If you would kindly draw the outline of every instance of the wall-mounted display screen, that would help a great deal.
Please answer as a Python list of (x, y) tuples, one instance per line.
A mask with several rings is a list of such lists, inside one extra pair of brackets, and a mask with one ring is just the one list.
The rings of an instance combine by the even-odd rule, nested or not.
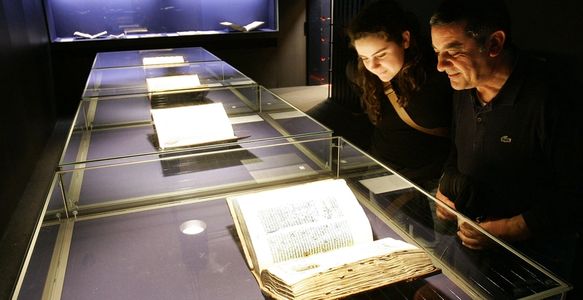
[(124, 39), (189, 35), (219, 34), (241, 32), (272, 32), (278, 30), (278, 5), (277, 0), (159, 0), (45, 0), (46, 15), (51, 41), (56, 42), (65, 42), (104, 39)]

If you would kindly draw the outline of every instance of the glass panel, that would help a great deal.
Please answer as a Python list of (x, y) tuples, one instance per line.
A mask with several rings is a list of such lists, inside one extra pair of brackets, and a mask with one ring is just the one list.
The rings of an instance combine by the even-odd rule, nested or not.
[[(157, 143), (157, 132), (151, 116), (152, 98), (145, 95), (133, 95), (135, 96), (101, 97), (82, 100), (76, 116), (59, 165), (64, 169), (71, 168), (70, 164), (91, 162), (93, 166), (101, 161), (113, 159), (128, 161), (146, 159), (141, 157), (161, 153), (175, 153), (191, 149), (200, 145), (195, 145), (173, 149), (169, 148), (162, 150)], [(226, 112), (239, 144), (262, 141), (282, 137), (331, 137), (331, 131), (268, 90), (258, 85), (237, 85), (239, 86), (210, 88), (203, 91), (174, 93), (165, 95), (167, 103), (192, 106), (202, 103), (221, 103)], [(192, 128), (192, 132), (208, 130), (203, 128)]]
[[(41, 259), (31, 259), (25, 274), (29, 278), (56, 275), (37, 282), (47, 282), (53, 290), (63, 291), (58, 297), (87, 299), (140, 298), (151, 296), (172, 299), (192, 298), (213, 299), (263, 299), (241, 252), (225, 198), (233, 195), (328, 178), (344, 178), (365, 209), (376, 238), (393, 237), (417, 244), (428, 252), (442, 273), (427, 278), (401, 283), (351, 297), (351, 299), (391, 299), (395, 298), (464, 299), (539, 298), (562, 294), (569, 289), (566, 284), (495, 238), (491, 238), (491, 247), (482, 251), (467, 251), (449, 230), (458, 224), (440, 224), (434, 215), (435, 205), (442, 205), (427, 193), (339, 137), (290, 141), (283, 139), (235, 147), (215, 147), (174, 155), (158, 154), (137, 162), (76, 165), (74, 169), (60, 171), (47, 201), (51, 201), (45, 215), (44, 228), (37, 237), (34, 250), (52, 249), (61, 256), (52, 259), (49, 265)], [(205, 230), (199, 235), (185, 235), (179, 230), (186, 222), (194, 222)], [(24, 280), (22, 297), (39, 292), (30, 280)], [(54, 237), (53, 225), (58, 225), (58, 237)]]
[[(565, 283), (552, 276), (550, 272), (537, 264), (530, 261), (509, 246), (489, 235), (471, 220), (448, 208), (453, 213), (458, 216), (458, 223), (442, 221), (435, 214), (436, 206), (446, 206), (429, 194), (406, 179), (379, 164), (349, 143), (343, 143), (338, 155), (339, 177), (347, 177), (365, 197), (363, 201), (395, 230), (405, 237), (425, 248), (440, 262), (444, 272), (451, 272), (459, 277), (459, 284), (465, 285), (473, 295), (472, 298), (489, 299), (513, 299), (527, 297), (539, 298), (566, 291)], [(456, 234), (459, 222), (465, 222), (483, 234), (491, 246), (482, 250), (472, 250), (462, 245)]]
[(157, 65), (121, 68), (91, 69), (83, 94), (81, 98), (101, 97), (157, 93), (177, 91), (199, 91), (210, 87), (223, 86), (247, 85), (255, 82), (222, 60), (212, 62), (186, 63), (167, 65)]
[(150, 63), (168, 64), (175, 63), (191, 63), (211, 61), (219, 61), (220, 59), (213, 54), (201, 47), (190, 47), (186, 48), (161, 49), (143, 50), (115, 51), (97, 53), (91, 69), (111, 68), (118, 67), (135, 67)]
[[(214, 145), (176, 152), (167, 152), (115, 160), (93, 161), (65, 166), (58, 173), (65, 197), (65, 201), (50, 202), (49, 207), (57, 209), (46, 214), (48, 218), (56, 218), (58, 213), (62, 217), (68, 209), (70, 214), (81, 214), (97, 210), (108, 210), (167, 201), (188, 195), (236, 189), (259, 183), (264, 184), (314, 176), (324, 173), (329, 173), (331, 144), (329, 138), (312, 140), (308, 143), (291, 143), (285, 138), (271, 141), (253, 141), (239, 145), (235, 144)], [(63, 207), (63, 203), (67, 203), (68, 207)]]

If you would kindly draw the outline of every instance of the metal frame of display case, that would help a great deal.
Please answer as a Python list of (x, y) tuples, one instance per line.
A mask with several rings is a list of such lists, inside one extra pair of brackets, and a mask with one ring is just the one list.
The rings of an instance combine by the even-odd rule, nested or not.
[[(472, 221), (452, 210), (414, 184), (340, 137), (272, 140), (268, 143), (249, 143), (239, 148), (211, 147), (204, 151), (176, 156), (94, 166), (80, 165), (76, 168), (58, 171), (46, 202), (44, 218), (39, 224), (18, 287), (23, 297), (42, 292), (51, 300), (86, 292), (86, 298), (116, 295), (103, 292), (108, 276), (122, 276), (116, 272), (109, 274), (91, 270), (95, 259), (108, 266), (120, 265), (120, 255), (133, 248), (138, 258), (121, 261), (122, 274), (133, 268), (142, 272), (151, 267), (135, 264), (141, 262), (148, 264), (157, 255), (164, 257), (159, 268), (172, 269), (180, 276), (194, 272), (198, 275), (193, 287), (184, 287), (175, 293), (196, 293), (191, 297), (216, 298), (218, 291), (262, 299), (256, 285), (231, 286), (234, 281), (244, 285), (252, 277), (244, 262), (244, 255), (236, 249), (236, 236), (229, 234), (230, 218), (223, 201), (231, 196), (328, 178), (342, 178), (347, 182), (367, 212), (376, 237), (392, 236), (418, 245), (427, 251), (443, 274), (371, 292), (377, 297), (385, 298), (392, 293), (412, 289), (418, 293), (417, 284), (423, 283), (425, 292), (446, 298), (475, 299), (525, 298), (535, 299), (560, 295), (569, 290), (568, 284), (488, 233)], [(222, 225), (208, 233), (210, 243), (204, 252), (212, 257), (213, 250), (222, 253), (216, 258), (240, 267), (222, 275), (214, 273), (207, 260), (187, 263), (180, 242), (180, 235), (168, 240), (168, 230), (183, 221), (187, 213), (204, 215), (205, 220), (221, 219)], [(455, 232), (437, 231), (436, 222), (426, 226), (426, 220), (435, 221), (434, 210), (426, 208), (442, 206), (474, 226), (491, 240), (492, 248), (480, 252), (468, 251), (455, 237)], [(202, 164), (194, 164), (189, 172), (173, 176), (163, 176), (163, 164), (192, 159)], [(128, 239), (139, 245), (148, 245), (158, 239), (167, 240), (166, 250), (172, 254), (156, 254), (160, 249), (139, 248), (127, 243)], [(66, 209), (71, 190), (75, 190), (82, 203), (76, 210)], [(58, 203), (63, 207), (60, 219), (46, 213), (51, 202)], [(144, 276), (152, 280), (162, 280), (155, 274), (142, 275), (128, 276), (126, 286), (135, 286), (135, 279)], [(170, 292), (177, 287), (157, 285), (158, 292)], [(138, 291), (128, 288), (123, 291), (138, 296)], [(47, 282), (42, 287), (33, 285), (40, 279)], [(158, 217), (158, 212), (168, 216), (170, 221)], [(152, 232), (154, 241), (144, 240)], [(236, 280), (230, 276), (241, 276), (246, 279)], [(74, 176), (81, 176), (83, 180), (73, 181)], [(212, 281), (199, 281), (204, 277)], [(85, 291), (90, 286), (94, 292)]]
[(162, 57), (182, 57), (184, 63), (193, 63), (211, 61), (218, 61), (222, 60), (202, 47), (182, 47), (180, 48), (155, 49), (145, 50), (132, 50), (118, 51), (98, 52), (95, 57), (91, 69), (97, 69), (121, 67), (132, 67), (143, 66), (143, 58)]
[[(98, 53), (93, 64), (100, 67), (91, 69), (84, 92), (71, 128), (58, 166), (59, 170), (66, 170), (142, 160), (179, 156), (194, 152), (199, 153), (213, 148), (215, 145), (195, 145), (184, 147), (163, 149), (156, 147), (153, 140), (156, 134), (151, 115), (151, 102), (152, 92), (147, 92), (146, 83), (147, 74), (165, 75), (170, 74), (190, 75), (195, 72), (201, 76), (202, 87), (168, 90), (164, 96), (170, 95), (188, 98), (187, 105), (195, 105), (202, 100), (212, 103), (221, 103), (225, 109), (235, 132), (242, 139), (218, 145), (222, 147), (234, 148), (249, 142), (264, 143), (284, 137), (302, 138), (309, 137), (331, 137), (333, 132), (264, 87), (260, 86), (240, 72), (201, 47), (182, 48)], [(142, 66), (142, 57), (175, 57), (179, 54), (183, 60), (178, 63)], [(67, 207), (65, 214), (76, 212), (78, 201), (75, 190), (76, 184), (72, 184), (65, 202)], [(59, 216), (63, 212), (49, 207), (49, 215)], [(71, 180), (75, 182), (83, 180), (82, 172), (74, 175)], [(112, 83), (116, 88), (103, 84), (102, 80)], [(167, 173), (176, 172), (176, 168), (168, 167)], [(191, 96), (196, 98), (192, 104)]]
[[(105, 164), (129, 162), (139, 160), (148, 160), (162, 156), (168, 157), (184, 155), (186, 153), (203, 152), (216, 146), (204, 145), (161, 150), (155, 147), (151, 139), (155, 132), (149, 111), (147, 97), (129, 98), (130, 104), (122, 102), (128, 98), (115, 98), (82, 100), (72, 127), (69, 133), (59, 165), (59, 170), (68, 170), (88, 166), (96, 166)], [(264, 87), (256, 85), (213, 88), (208, 95), (219, 92), (220, 100), (227, 111), (235, 132), (246, 137), (239, 141), (219, 145), (223, 147), (237, 147), (249, 143), (265, 143), (284, 137), (292, 139), (312, 137), (331, 137), (333, 132)], [(118, 110), (120, 102), (124, 110), (121, 110), (121, 118), (113, 122), (109, 119), (98, 119), (99, 106), (106, 106), (101, 111), (102, 115), (111, 117), (110, 110)], [(78, 197), (69, 196), (66, 203), (70, 211), (75, 211), (78, 204)], [(77, 181), (83, 178), (82, 173), (75, 173), (71, 180)], [(49, 208), (49, 214), (61, 215), (63, 212)], [(75, 184), (67, 194), (75, 195)], [(226, 100), (225, 94), (231, 95), (232, 100)], [(138, 118), (132, 120), (131, 114), (137, 114)], [(111, 109), (106, 108), (111, 104), (115, 105)], [(137, 101), (138, 105), (130, 105)]]
[(185, 92), (193, 90), (210, 88), (224, 86), (231, 86), (255, 84), (255, 81), (251, 79), (232, 66), (221, 60), (216, 61), (191, 62), (157, 65), (125, 67), (118, 67), (98, 69), (91, 69), (84, 89), (81, 98), (86, 99), (135, 95), (146, 95), (152, 92), (148, 90), (147, 79), (171, 76), (180, 76), (197, 75), (200, 82), (200, 87), (179, 87), (165, 92)]
[[(64, 166), (74, 163), (104, 160), (155, 154), (162, 152), (179, 152), (185, 149), (176, 149), (160, 150), (152, 143), (151, 138), (155, 133), (150, 113), (149, 98), (145, 95), (96, 98), (81, 101), (68, 136), (59, 165)], [(231, 87), (217, 87), (205, 91), (205, 98), (214, 103), (222, 103), (230, 119), (236, 133), (244, 138), (239, 141), (243, 143), (250, 140), (266, 140), (283, 136), (304, 136), (308, 135), (331, 136), (333, 132), (264, 87), (254, 84)], [(106, 150), (120, 150), (106, 154), (94, 154), (90, 157), (88, 153), (92, 146), (99, 146), (104, 149), (103, 145), (109, 145)], [(130, 138), (141, 147), (129, 144), (123, 145), (123, 137)], [(91, 141), (100, 138), (91, 145)], [(109, 134), (109, 139), (104, 138)]]

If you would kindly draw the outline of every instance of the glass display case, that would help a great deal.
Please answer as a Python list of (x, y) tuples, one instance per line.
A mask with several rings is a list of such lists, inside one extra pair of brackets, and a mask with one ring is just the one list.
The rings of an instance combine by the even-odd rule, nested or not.
[[(81, 100), (59, 164), (62, 169), (73, 168), (79, 163), (90, 165), (102, 164), (107, 160), (128, 161), (162, 155), (178, 155), (186, 151), (192, 151), (192, 147), (186, 147), (162, 149), (157, 144), (155, 124), (152, 118), (152, 102), (159, 101), (146, 95), (133, 95), (114, 97), (95, 97)], [(220, 103), (225, 110), (236, 136), (241, 138), (235, 144), (264, 141), (284, 137), (300, 137), (304, 136), (321, 137), (331, 137), (333, 132), (264, 87), (254, 84), (212, 88), (185, 93), (172, 94), (181, 105), (189, 101), (194, 107), (200, 103)], [(195, 131), (209, 130), (207, 126), (200, 128), (191, 128)], [(176, 99), (163, 99), (168, 103)]]
[[(540, 266), (480, 229), (476, 224), (460, 215), (457, 217), (471, 224), (491, 240), (491, 247), (480, 251), (470, 250), (461, 245), (454, 232), (435, 217), (435, 206), (444, 205), (413, 184), (341, 138), (306, 138), (291, 140), (284, 138), (268, 142), (251, 142), (232, 148), (214, 146), (205, 150), (172, 157), (153, 157), (149, 160), (93, 165), (81, 163), (71, 169), (57, 171), (46, 202), (46, 207), (21, 278), (16, 299), (264, 299), (242, 253), (226, 199), (233, 196), (324, 179), (344, 179), (365, 211), (376, 238), (391, 237), (413, 243), (424, 249), (441, 272), (426, 278), (403, 282), (355, 295), (351, 299), (492, 299), (541, 298), (564, 294), (569, 289), (568, 285)], [(202, 234), (188, 235), (181, 232), (181, 225), (194, 220), (204, 224)], [(196, 162), (172, 176), (167, 176), (165, 169), (181, 165), (184, 160)]]
[[(171, 92), (199, 91), (214, 87), (244, 85), (252, 84), (255, 82), (224, 61), (209, 61), (192, 63), (171, 61), (167, 63), (156, 63), (132, 67), (126, 67), (91, 69), (82, 96), (82, 100), (94, 97), (122, 96), (127, 95), (147, 95), (153, 93), (162, 92), (166, 93)], [(163, 61), (167, 56), (159, 56)]]
[(143, 66), (144, 62), (153, 64), (157, 62), (158, 64), (181, 63), (192, 63), (212, 61), (221, 61), (218, 57), (201, 47), (186, 47), (182, 48), (155, 49), (143, 50), (134, 50), (118, 51), (100, 52), (96, 54), (94, 61), (92, 65), (92, 69), (96, 69), (122, 67), (134, 67)]
[(133, 39), (137, 38), (219, 34), (238, 32), (252, 33), (265, 32), (276, 32), (278, 28), (278, 0), (241, 0), (237, 1), (217, 0), (210, 1), (204, 0), (183, 1), (179, 0), (146, 0), (124, 1), (68, 0), (44, 0), (44, 4), (51, 42), (72, 42), (96, 40)]

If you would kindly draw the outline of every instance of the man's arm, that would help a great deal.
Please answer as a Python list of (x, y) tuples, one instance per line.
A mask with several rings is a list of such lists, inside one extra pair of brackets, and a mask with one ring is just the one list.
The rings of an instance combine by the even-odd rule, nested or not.
[[(481, 227), (489, 233), (498, 238), (510, 242), (524, 240), (529, 238), (531, 234), (522, 215), (518, 215), (514, 217), (494, 220), (488, 220), (480, 222), (479, 225)], [(490, 238), (475, 229), (475, 227), (469, 224), (462, 222), (459, 226), (457, 234), (464, 246), (473, 249), (481, 249), (488, 246), (491, 243)]]

